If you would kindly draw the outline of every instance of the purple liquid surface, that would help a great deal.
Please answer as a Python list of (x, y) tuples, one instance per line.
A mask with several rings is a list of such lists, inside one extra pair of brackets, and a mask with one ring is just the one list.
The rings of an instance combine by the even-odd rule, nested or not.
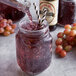
[(25, 29), (27, 30), (34, 31), (42, 29), (47, 26), (43, 25), (42, 25), (37, 22), (33, 22), (31, 23), (27, 23), (27, 26), (25, 26), (25, 24), (21, 27)]
[(13, 21), (17, 21), (21, 19), (21, 18), (25, 16), (26, 15), (22, 12), (17, 10), (17, 9), (10, 6), (6, 5), (2, 3), (0, 3), (0, 16), (1, 14), (4, 18), (8, 19), (12, 19)]
[[(16, 35), (16, 48), (17, 52), (16, 50), (17, 54), (17, 61), (19, 65), (23, 71), (31, 74), (37, 74), (42, 72), (43, 71), (50, 65), (52, 53), (51, 48), (52, 50), (52, 39), (48, 40), (49, 38), (50, 37), (51, 37), (49, 34), (44, 37), (40, 35), (42, 34), (38, 33), (36, 34), (38, 35), (32, 35), (21, 32), (21, 31), (20, 29)], [(40, 28), (36, 27), (33, 28), (29, 26), (32, 24), (29, 24), (31, 23), (27, 24), (24, 26), (25, 25), (21, 26), (26, 30), (26, 29), (29, 30), (37, 30)], [(32, 22), (36, 25), (34, 26), (38, 26), (38, 23)], [(47, 32), (44, 33), (44, 35), (48, 33), (48, 29)]]
[(72, 23), (76, 22), (76, 4), (74, 2), (66, 1), (61, 0), (63, 1), (60, 0), (59, 13), (59, 15), (58, 22), (63, 25), (68, 24), (74, 24)]

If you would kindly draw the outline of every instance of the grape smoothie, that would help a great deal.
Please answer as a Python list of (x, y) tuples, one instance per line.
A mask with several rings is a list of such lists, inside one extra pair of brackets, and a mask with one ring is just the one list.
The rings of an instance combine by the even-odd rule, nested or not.
[(49, 32), (49, 30), (48, 26), (43, 24), (44, 25), (42, 25), (35, 21), (32, 22), (32, 24), (29, 22), (25, 22), (25, 21), (21, 23), (20, 24), (20, 25), (18, 33), (16, 35), (16, 46), (17, 60), (18, 64), (22, 70), (23, 71), (31, 75), (33, 75), (38, 74), (42, 72), (50, 65), (52, 54), (52, 38)]

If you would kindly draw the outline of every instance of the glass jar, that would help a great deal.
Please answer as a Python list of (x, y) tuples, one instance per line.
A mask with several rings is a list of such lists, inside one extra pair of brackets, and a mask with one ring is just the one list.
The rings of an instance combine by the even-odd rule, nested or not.
[(8, 5), (4, 4), (0, 2), (0, 14), (3, 18), (10, 19), (11, 19), (15, 22), (19, 20), (25, 16), (25, 14), (17, 9)]
[(58, 23), (63, 26), (66, 24), (74, 24), (72, 23), (76, 22), (76, 0), (60, 0), (59, 11)]
[(28, 26), (27, 25), (28, 21), (24, 22), (26, 21), (21, 21), (19, 24), (19, 28), (17, 33), (16, 36), (16, 46), (17, 60), (18, 64), (22, 70), (23, 71), (31, 75), (33, 75), (38, 74), (42, 72), (47, 68), (48, 68), (49, 64), (50, 65), (52, 54), (52, 38), (49, 31), (49, 26), (47, 26), (48, 25), (44, 22), (46, 26), (46, 27), (42, 28), (44, 29), (34, 31), (26, 30), (23, 28), (22, 29), (22, 25)]

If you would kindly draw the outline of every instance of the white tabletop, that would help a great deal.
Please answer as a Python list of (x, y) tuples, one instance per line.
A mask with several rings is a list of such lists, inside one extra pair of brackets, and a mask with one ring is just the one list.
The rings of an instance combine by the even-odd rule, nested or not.
[[(4, 37), (0, 36), (0, 76), (29, 76), (27, 75), (26, 75), (22, 72), (17, 64), (16, 57), (16, 51), (15, 38), (15, 34), (11, 35), (7, 37)], [(45, 71), (38, 75), (36, 76), (76, 76), (76, 50), (73, 49), (70, 53), (69, 52), (65, 58), (59, 58), (55, 55), (54, 50), (55, 52), (55, 46), (56, 48), (55, 44), (56, 36), (59, 31), (63, 31), (63, 28), (58, 27), (55, 31), (51, 32), (52, 38), (53, 36), (53, 48), (52, 52), (53, 50), (52, 56), (52, 60), (51, 64), (48, 69), (45, 70)], [(35, 1), (33, 2), (37, 1), (38, 0), (33, 0)], [(32, 14), (34, 15), (33, 12)], [(32, 1), (34, 1), (32, 0), (30, 0)]]

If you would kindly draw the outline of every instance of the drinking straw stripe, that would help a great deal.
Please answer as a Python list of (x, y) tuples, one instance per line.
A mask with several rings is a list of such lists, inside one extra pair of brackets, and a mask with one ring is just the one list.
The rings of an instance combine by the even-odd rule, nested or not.
[(37, 8), (35, 3), (33, 3), (36, 13), (37, 17), (39, 21), (40, 24), (40, 18)]
[(43, 12), (44, 13), (41, 19), (41, 23), (46, 19), (47, 9), (44, 9)]
[(43, 12), (44, 13), (42, 18), (46, 16), (47, 12), (47, 9), (44, 9)]

